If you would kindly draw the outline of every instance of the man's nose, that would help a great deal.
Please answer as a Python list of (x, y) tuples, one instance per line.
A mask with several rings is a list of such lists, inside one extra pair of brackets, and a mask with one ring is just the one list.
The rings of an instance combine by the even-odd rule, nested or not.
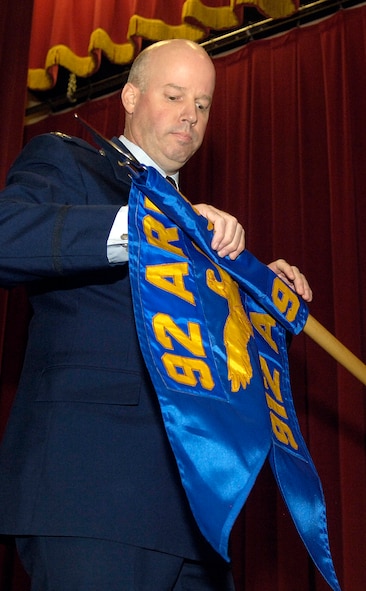
[(182, 113), (182, 118), (184, 121), (188, 121), (192, 126), (196, 124), (197, 123), (197, 119), (198, 109), (196, 103), (186, 103)]

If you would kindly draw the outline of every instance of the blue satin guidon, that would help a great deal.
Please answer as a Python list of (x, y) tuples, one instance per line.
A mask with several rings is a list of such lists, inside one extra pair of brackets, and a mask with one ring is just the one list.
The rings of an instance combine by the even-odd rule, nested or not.
[(229, 560), (228, 547), (231, 530), (267, 457), (297, 528), (311, 556), (333, 590), (340, 591), (330, 553), (326, 524), (325, 507), (320, 481), (300, 431), (292, 399), (286, 347), (286, 330), (296, 335), (302, 330), (308, 315), (307, 305), (267, 267), (245, 250), (236, 260), (222, 259), (211, 249), (212, 227), (155, 169), (147, 168), (143, 173), (133, 174), (129, 202), (129, 265), (136, 324), (142, 352), (158, 397), (166, 430), (193, 514), (204, 536), (225, 559)]
[[(234, 358), (229, 379), (228, 374), (227, 354), (222, 339), (228, 315), (228, 299), (218, 292), (227, 288), (215, 264), (187, 238), (181, 230), (155, 209), (149, 209), (149, 202), (137, 193), (138, 208), (134, 209), (134, 190), (131, 191), (129, 209), (137, 235), (129, 239), (130, 273), (137, 329), (143, 354), (158, 396), (167, 433), (179, 467), (180, 473), (193, 513), (202, 532), (218, 552), (228, 559), (228, 539), (234, 522), (244, 503), (269, 452), (271, 436), (255, 342), (252, 335), (252, 329), (242, 306), (236, 313), (246, 325), (247, 333), (243, 340), (243, 349), (246, 356), (245, 362), (236, 357), (242, 355), (241, 347), (228, 335), (227, 346)], [(249, 372), (253, 374), (250, 387), (243, 392), (238, 383), (245, 383)], [(235, 382), (234, 393), (229, 385)]]
[[(331, 555), (327, 528), (326, 507), (321, 483), (314, 464), (301, 433), (294, 405), (289, 378), (289, 369), (285, 330), (279, 323), (274, 321), (253, 298), (247, 297), (247, 306), (251, 320), (258, 329), (256, 335), (260, 365), (262, 370), (267, 403), (272, 429), (272, 443), (269, 455), (269, 461), (279, 488), (301, 538), (314, 562), (332, 589), (340, 591)], [(271, 331), (263, 331), (261, 327), (269, 322)]]

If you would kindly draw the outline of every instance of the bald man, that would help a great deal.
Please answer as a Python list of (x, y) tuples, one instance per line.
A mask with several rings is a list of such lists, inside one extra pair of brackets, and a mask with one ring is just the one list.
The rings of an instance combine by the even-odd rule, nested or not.
[[(30, 141), (10, 170), (6, 187), (0, 196), (0, 280), (2, 287), (25, 284), (33, 310), (24, 365), (18, 390), (0, 452), (0, 533), (15, 536), (19, 554), (31, 579), (31, 591), (233, 591), (234, 587), (229, 565), (207, 544), (193, 519), (164, 427), (158, 402), (141, 354), (135, 328), (128, 269), (127, 212), (131, 182), (127, 170), (118, 170), (109, 156), (79, 139), (58, 134), (47, 134)], [(175, 40), (154, 44), (137, 56), (121, 96), (126, 115), (124, 135), (117, 138), (138, 160), (179, 182), (179, 170), (202, 145), (215, 87), (215, 69), (204, 49), (189, 41)], [(245, 247), (244, 229), (234, 217), (211, 206), (198, 203), (198, 211), (215, 225), (211, 247), (221, 256), (235, 259)], [(297, 268), (280, 259), (271, 266), (307, 300), (311, 299), (310, 287)]]

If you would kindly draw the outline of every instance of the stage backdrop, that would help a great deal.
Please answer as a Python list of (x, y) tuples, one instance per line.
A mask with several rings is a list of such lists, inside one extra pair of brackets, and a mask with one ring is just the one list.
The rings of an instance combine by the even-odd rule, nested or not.
[[(236, 52), (215, 59), (218, 74), (217, 89), (206, 139), (200, 151), (182, 172), (182, 189), (193, 202), (207, 201), (234, 213), (246, 227), (247, 247), (262, 261), (267, 262), (281, 256), (297, 264), (310, 280), (315, 295), (310, 312), (365, 362), (366, 239), (365, 235), (366, 211), (365, 191), (366, 116), (364, 107), (366, 87), (366, 5), (353, 9), (341, 10), (330, 18), (271, 39), (253, 42)], [(296, 406), (303, 432), (323, 483), (327, 503), (330, 540), (335, 564), (343, 591), (363, 591), (366, 587), (366, 464), (365, 441), (366, 437), (365, 388), (304, 334), (293, 339), (290, 352), (292, 383)], [(315, 570), (302, 545), (280, 497), (270, 471), (265, 466), (235, 527), (232, 547), (238, 591), (327, 591), (328, 587)], [(3, 316), (2, 335), (3, 348), (2, 393), (3, 422), (15, 382), (24, 339), (23, 323), (27, 308), (20, 295)], [(108, 137), (123, 131), (123, 118), (117, 94), (79, 107), (79, 113)], [(43, 131), (58, 130), (87, 137), (69, 112), (40, 122), (25, 129), (24, 141)], [(27, 591), (12, 576), (20, 571), (9, 560), (4, 565), (4, 591)]]
[(32, 89), (47, 89), (53, 86), (56, 81), (60, 65), (70, 70), (78, 76), (87, 77), (99, 69), (102, 51), (111, 63), (122, 65), (129, 63), (139, 50), (142, 39), (153, 41), (178, 37), (199, 41), (203, 39), (212, 31), (225, 31), (239, 26), (243, 21), (244, 5), (258, 9), (265, 16), (274, 18), (285, 17), (296, 12), (299, 6), (299, 0), (204, 0), (170, 0), (168, 10), (166, 0), (131, 0), (127, 2), (119, 0), (80, 0), (76, 3), (72, 0), (34, 0), (34, 4), (29, 65), (28, 87)]

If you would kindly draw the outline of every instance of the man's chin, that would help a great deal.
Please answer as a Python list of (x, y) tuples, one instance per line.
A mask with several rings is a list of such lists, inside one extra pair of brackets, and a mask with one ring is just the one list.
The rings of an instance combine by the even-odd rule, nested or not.
[(181, 167), (191, 158), (198, 148), (194, 149), (193, 149), (191, 145), (190, 148), (186, 150), (181, 149), (172, 153), (171, 153), (169, 157), (171, 161), (176, 163)]

